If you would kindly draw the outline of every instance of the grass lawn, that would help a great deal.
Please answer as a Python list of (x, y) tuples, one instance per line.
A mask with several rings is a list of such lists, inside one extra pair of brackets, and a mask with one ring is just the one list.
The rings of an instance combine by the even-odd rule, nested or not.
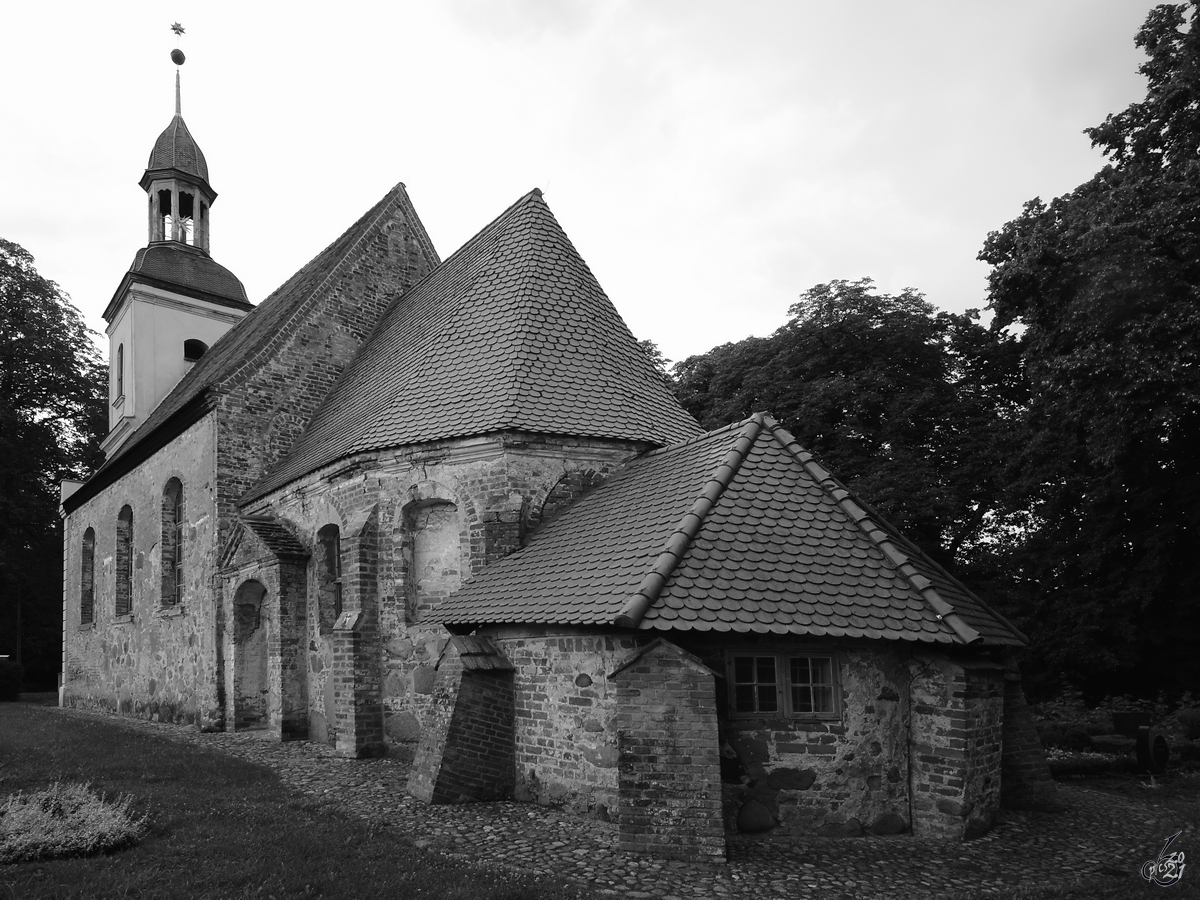
[(149, 831), (138, 845), (106, 856), (0, 865), (0, 900), (55, 898), (356, 898), (486, 900), (544, 900), (589, 896), (570, 884), (496, 873), (419, 850), (393, 829), (376, 827), (311, 803), (286, 789), (271, 771), (231, 757), (114, 726), (101, 720), (64, 716), (52, 710), (22, 704), (0, 703), (0, 798), (17, 791), (45, 788), (56, 780), (89, 781), (96, 790), (109, 794), (131, 794), (134, 811), (149, 816)]

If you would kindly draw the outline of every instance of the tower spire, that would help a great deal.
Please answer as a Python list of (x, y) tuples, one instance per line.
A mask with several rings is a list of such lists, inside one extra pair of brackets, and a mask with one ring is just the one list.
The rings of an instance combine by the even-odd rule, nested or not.
[(175, 116), (181, 116), (181, 102), (180, 79), (180, 72), (177, 67), (176, 74), (175, 97)]

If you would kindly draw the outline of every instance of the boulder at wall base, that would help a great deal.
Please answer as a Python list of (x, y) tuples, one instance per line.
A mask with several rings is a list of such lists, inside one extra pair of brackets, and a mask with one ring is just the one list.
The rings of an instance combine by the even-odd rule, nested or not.
[(936, 806), (938, 810), (946, 814), (959, 817), (965, 817), (972, 811), (974, 804), (969, 801), (959, 801), (946, 798), (942, 798), (936, 801)]
[(856, 818), (852, 817), (845, 822), (830, 822), (820, 826), (816, 830), (816, 835), (824, 837), (855, 837), (862, 836), (863, 832), (861, 822)]
[(894, 835), (903, 833), (907, 831), (908, 825), (903, 816), (895, 812), (885, 812), (876, 817), (869, 827), (869, 831), (875, 835)]
[(965, 841), (973, 840), (982, 836), (989, 832), (993, 826), (995, 819), (994, 814), (990, 813), (985, 815), (977, 815), (969, 819), (964, 830), (963, 839)]
[(740, 833), (758, 833), (770, 830), (777, 824), (775, 819), (764, 804), (757, 800), (751, 799), (744, 802), (737, 814), (737, 828)]

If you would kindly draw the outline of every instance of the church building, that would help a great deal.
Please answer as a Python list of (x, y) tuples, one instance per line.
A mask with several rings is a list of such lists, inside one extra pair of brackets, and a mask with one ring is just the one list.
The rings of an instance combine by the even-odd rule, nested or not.
[(400, 184), (257, 306), (211, 254), (215, 193), (204, 156), (181, 117), (177, 84), (176, 115), (155, 142), (140, 185), (148, 196), (148, 237), (104, 312), (110, 348), (110, 415), (104, 465), (83, 485), (64, 487), (64, 703), (217, 730), (261, 730), (271, 739), (321, 741), (356, 759), (389, 753), (412, 760), (411, 794), (432, 803), (516, 798), (617, 821), (625, 850), (723, 860), (727, 832), (968, 838), (988, 830), (1001, 803), (1043, 798), (1053, 788), (1026, 712), (1013, 659), (1026, 638), (850, 492), (766, 412), (704, 434), (633, 337), (537, 189), (521, 197), (443, 261)]

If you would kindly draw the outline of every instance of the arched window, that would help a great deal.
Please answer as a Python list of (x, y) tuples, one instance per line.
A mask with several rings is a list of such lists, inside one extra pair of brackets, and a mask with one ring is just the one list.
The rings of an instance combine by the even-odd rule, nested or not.
[(330, 524), (321, 528), (318, 532), (317, 572), (316, 577), (318, 588), (318, 611), (319, 629), (321, 633), (330, 633), (342, 609), (341, 561), (340, 554), (340, 532), (337, 525)]
[(131, 615), (132, 610), (132, 598), (133, 550), (132, 546), (133, 530), (133, 514), (130, 506), (125, 504), (119, 512), (116, 533), (115, 562), (115, 616)]
[(116, 398), (120, 398), (124, 396), (124, 361), (123, 344), (119, 344), (117, 350), (115, 368)]
[(179, 605), (183, 598), (183, 530), (184, 522), (183, 491), (180, 479), (172, 478), (166, 484), (162, 498), (162, 536), (161, 540), (162, 556), (161, 564), (162, 574), (161, 604), (166, 607)]
[(184, 341), (184, 359), (188, 362), (194, 362), (199, 360), (208, 349), (208, 345), (202, 341), (197, 339), (189, 339)]
[(93, 528), (89, 527), (85, 531), (82, 542), (81, 564), (80, 617), (80, 624), (91, 624), (94, 620), (94, 572), (95, 550), (95, 533)]
[(460, 586), (462, 565), (461, 526), (457, 505), (448, 501), (432, 500), (410, 504), (404, 511), (407, 528), (411, 563), (406, 584), (408, 599), (408, 622), (420, 622), (427, 611), (453, 593)]

